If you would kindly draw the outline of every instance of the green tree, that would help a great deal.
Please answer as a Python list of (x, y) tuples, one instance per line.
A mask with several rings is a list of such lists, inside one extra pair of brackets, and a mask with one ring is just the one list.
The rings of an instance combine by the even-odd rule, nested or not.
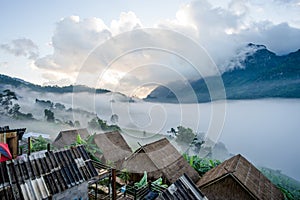
[(103, 120), (98, 117), (93, 118), (92, 120), (88, 122), (88, 127), (95, 130), (110, 131), (121, 130), (119, 126), (115, 125), (108, 125), (106, 121)]
[(12, 117), (16, 117), (20, 112), (19, 109), (20, 111), (20, 105), (19, 104), (15, 104), (12, 106), (13, 107), (9, 109), (8, 114), (14, 116)]
[(12, 91), (8, 89), (7, 89), (3, 91), (4, 92), (0, 94), (0, 101), (1, 105), (4, 110), (4, 111), (7, 115), (10, 109), (13, 104), (13, 100), (18, 100), (18, 99), (15, 92)]
[(130, 179), (130, 174), (127, 169), (123, 169), (122, 168), (121, 173), (119, 177), (126, 183), (124, 184), (128, 184), (128, 182)]
[(113, 124), (119, 123), (118, 122), (119, 118), (117, 114), (113, 114), (110, 119)]
[(44, 111), (45, 117), (48, 122), (54, 122), (55, 119), (54, 114), (51, 110), (45, 109)]
[(184, 126), (178, 126), (177, 129), (178, 129), (176, 141), (178, 143), (183, 143), (188, 144), (192, 142), (195, 136), (195, 135), (192, 130), (193, 129), (182, 127)]
[(200, 176), (202, 176), (208, 171), (222, 163), (218, 160), (217, 160), (206, 158), (200, 158), (200, 157), (196, 155), (190, 156), (186, 154), (183, 154), (183, 156), (187, 161), (190, 165), (191, 166), (197, 171)]
[(78, 134), (76, 138), (76, 141), (70, 146), (84, 145), (86, 150), (88, 153), (91, 159), (95, 160), (96, 161), (101, 162), (97, 157), (95, 154), (102, 154), (102, 152), (100, 148), (92, 141), (94, 141), (95, 133), (92, 135), (88, 136), (85, 140), (81, 138), (82, 137)]
[(51, 141), (46, 139), (41, 136), (40, 136), (36, 138), (31, 138), (31, 145), (30, 143), (31, 152), (33, 152), (45, 150), (47, 149), (47, 144), (50, 143), (51, 143)]

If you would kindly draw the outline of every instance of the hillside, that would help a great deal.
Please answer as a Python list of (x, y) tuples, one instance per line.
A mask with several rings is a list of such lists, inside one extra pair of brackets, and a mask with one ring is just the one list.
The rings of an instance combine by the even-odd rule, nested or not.
[(100, 93), (106, 93), (111, 91), (104, 89), (96, 89), (81, 85), (72, 85), (60, 87), (58, 86), (42, 86), (30, 83), (23, 80), (22, 79), (14, 78), (4, 75), (0, 74), (0, 89), (9, 86), (13, 88), (24, 89), (26, 89), (37, 92), (43, 92), (60, 93), (64, 93), (81, 92)]
[[(235, 65), (229, 70), (224, 72), (221, 77), (224, 83), (227, 99), (248, 99), (271, 98), (300, 98), (300, 50), (287, 55), (279, 56), (270, 51), (264, 46), (260, 45), (248, 44), (247, 48), (255, 49), (254, 53), (247, 53), (244, 59), (238, 62), (231, 62)], [(167, 87), (159, 86), (150, 93), (145, 100), (147, 101), (162, 102), (167, 102), (174, 103), (178, 102), (174, 93), (171, 92)], [(199, 102), (207, 102), (211, 100), (205, 81), (208, 82), (213, 83), (218, 77), (207, 77), (206, 80), (202, 79), (194, 81), (190, 81), (190, 83), (197, 96)], [(178, 96), (185, 96), (184, 92), (188, 89), (183, 86), (181, 89), (182, 93), (180, 94), (175, 94)], [(192, 102), (187, 96), (184, 100), (186, 102)]]

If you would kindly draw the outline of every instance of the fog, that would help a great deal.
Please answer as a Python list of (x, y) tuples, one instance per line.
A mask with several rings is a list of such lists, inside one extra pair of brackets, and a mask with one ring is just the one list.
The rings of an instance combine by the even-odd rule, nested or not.
[(239, 153), (243, 155), (258, 166), (266, 166), (275, 169), (281, 170), (288, 175), (297, 179), (300, 180), (300, 160), (299, 162), (300, 154), (300, 131), (300, 125), (299, 121), (300, 117), (300, 100), (274, 99), (270, 99), (266, 100), (232, 101), (228, 102), (225, 124), (222, 133), (220, 140), (225, 143), (230, 152), (235, 154)]
[[(264, 166), (280, 170), (284, 173), (300, 181), (300, 163), (299, 159), (300, 155), (300, 136), (299, 132), (300, 128), (300, 100), (292, 99), (272, 99), (250, 100), (221, 101), (212, 103), (190, 104), (183, 104), (151, 103), (136, 99), (131, 99), (119, 93), (93, 94), (87, 93), (47, 94), (17, 89), (15, 91), (18, 95), (19, 99), (17, 103), (21, 105), (21, 112), (25, 113), (30, 112), (38, 121), (32, 122), (11, 120), (3, 117), (0, 118), (2, 126), (9, 125), (13, 128), (26, 127), (28, 132), (38, 132), (48, 134), (53, 140), (61, 130), (71, 129), (73, 127), (63, 124), (53, 124), (45, 122), (44, 113), (44, 108), (38, 106), (35, 102), (36, 98), (43, 100), (50, 100), (54, 103), (61, 103), (65, 105), (66, 109), (73, 108), (79, 108), (85, 111), (80, 112), (69, 112), (54, 110), (55, 118), (64, 121), (71, 120), (74, 122), (76, 120), (80, 121), (81, 127), (86, 128), (89, 120), (97, 115), (111, 124), (110, 119), (113, 113), (118, 115), (118, 124), (122, 129), (126, 135), (137, 142), (150, 141), (149, 138), (157, 134), (168, 134), (167, 131), (180, 125), (191, 128), (195, 132), (199, 134), (205, 134), (210, 138), (212, 130), (219, 133), (214, 137), (225, 144), (230, 153), (243, 155), (257, 166)], [(218, 110), (220, 105), (226, 106), (226, 110)], [(147, 132), (146, 136), (141, 135), (141, 131)], [(140, 132), (130, 131), (134, 129)]]
[[(223, 115), (218, 111), (213, 111), (212, 107), (214, 103), (190, 104), (161, 104), (142, 102), (132, 103), (115, 101), (113, 104), (101, 96), (96, 96), (94, 107), (98, 115), (109, 122), (110, 116), (114, 113), (119, 116), (119, 120), (118, 125), (126, 129), (137, 129), (153, 133), (159, 133), (166, 134), (171, 127), (175, 128), (180, 125), (192, 128), (195, 132), (208, 134), (209, 129), (214, 128), (212, 120), (218, 120), (217, 126), (224, 125), (220, 132), (220, 141), (223, 142), (231, 153), (235, 154), (239, 153), (243, 155), (257, 166), (264, 166), (280, 170), (290, 176), (300, 180), (300, 162), (298, 158), (300, 157), (300, 136), (299, 132), (300, 128), (300, 100), (290, 99), (276, 99), (246, 100), (219, 102), (216, 104), (226, 104), (226, 110), (224, 122), (223, 119), (214, 118), (213, 115)], [(111, 98), (115, 98), (113, 94)]]

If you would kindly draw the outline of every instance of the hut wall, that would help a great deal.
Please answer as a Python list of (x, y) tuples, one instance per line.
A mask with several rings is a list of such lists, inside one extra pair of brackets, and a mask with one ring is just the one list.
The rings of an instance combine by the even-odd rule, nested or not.
[(255, 200), (245, 189), (230, 176), (228, 176), (212, 184), (205, 187), (201, 187), (199, 188), (202, 192), (208, 199), (221, 200), (244, 199), (242, 200)]

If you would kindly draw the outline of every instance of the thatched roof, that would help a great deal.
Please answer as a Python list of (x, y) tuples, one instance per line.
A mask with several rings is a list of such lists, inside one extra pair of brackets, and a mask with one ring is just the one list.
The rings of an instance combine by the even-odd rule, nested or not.
[(58, 134), (53, 143), (52, 143), (54, 147), (61, 148), (65, 148), (63, 147), (68, 146), (75, 142), (78, 134), (80, 135), (82, 139), (84, 139), (88, 137), (90, 135), (86, 128), (82, 129), (77, 129), (62, 131)]
[(199, 176), (197, 172), (185, 161), (183, 157), (169, 141), (165, 138), (157, 141), (143, 146), (136, 150), (130, 157), (125, 160), (123, 164), (123, 168), (130, 169), (131, 172), (138, 173), (143, 173), (143, 171), (147, 171), (149, 177), (153, 176), (153, 178), (157, 178), (161, 176), (165, 177), (170, 184), (174, 182), (185, 173), (195, 182), (199, 181)]
[[(234, 191), (230, 191), (232, 187), (227, 183), (233, 184), (238, 184), (244, 190), (240, 192), (246, 192), (250, 196), (255, 199), (264, 199), (275, 200), (284, 199), (283, 195), (280, 190), (253, 165), (249, 161), (239, 154), (235, 156), (223, 162), (223, 163), (204, 174), (204, 176), (198, 181), (197, 185), (205, 195), (209, 198), (212, 196), (217, 199), (218, 191), (216, 190), (210, 192), (215, 194), (209, 194), (205, 192), (207, 188), (218, 185), (218, 187), (226, 187), (221, 191), (226, 191), (229, 196), (232, 196)], [(224, 194), (218, 194), (223, 195), (220, 199), (224, 199)], [(231, 181), (223, 181), (226, 179)], [(234, 180), (234, 183), (230, 180)]]
[(101, 155), (95, 155), (98, 157), (105, 163), (112, 162), (118, 169), (120, 166), (122, 161), (127, 157), (131, 155), (132, 151), (123, 137), (118, 131), (112, 131), (114, 132), (110, 132), (98, 134), (97, 133), (94, 137), (94, 143), (101, 149), (102, 153)]

